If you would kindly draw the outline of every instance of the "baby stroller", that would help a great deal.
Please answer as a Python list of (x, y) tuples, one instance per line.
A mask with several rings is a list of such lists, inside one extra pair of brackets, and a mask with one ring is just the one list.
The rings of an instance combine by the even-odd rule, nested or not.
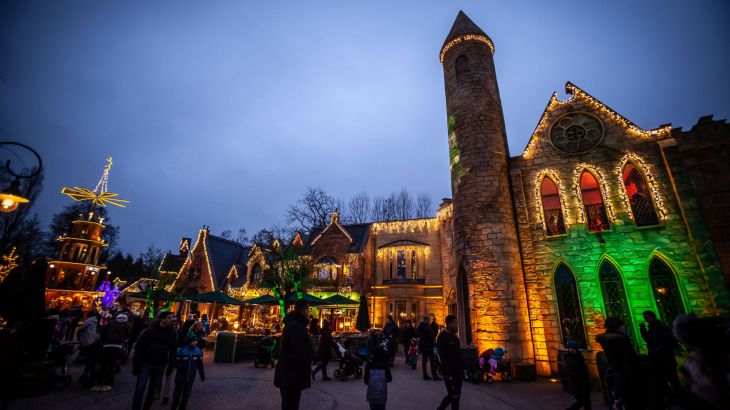
[(337, 343), (338, 348), (338, 352), (340, 356), (339, 368), (334, 371), (334, 377), (339, 379), (342, 381), (346, 381), (349, 376), (355, 376), (355, 378), (362, 378), (362, 362), (355, 354), (352, 350), (352, 346), (347, 343), (348, 347), (346, 348), (339, 343)]
[(479, 356), (479, 364), (483, 380), (490, 384), (494, 383), (494, 376), (499, 374), (502, 381), (511, 382), (513, 379), (511, 361), (506, 355), (507, 351), (500, 347), (486, 350)]
[(275, 366), (274, 351), (276, 344), (276, 339), (272, 336), (265, 336), (258, 345), (257, 350), (256, 356), (254, 359), (254, 367), (258, 368), (261, 366), (265, 367), (270, 365), (271, 369)]
[(55, 342), (50, 345), (46, 354), (46, 360), (52, 362), (50, 382), (51, 384), (62, 383), (66, 388), (71, 384), (72, 378), (68, 371), (68, 362), (71, 356), (77, 351), (80, 343), (76, 342), (62, 343)]

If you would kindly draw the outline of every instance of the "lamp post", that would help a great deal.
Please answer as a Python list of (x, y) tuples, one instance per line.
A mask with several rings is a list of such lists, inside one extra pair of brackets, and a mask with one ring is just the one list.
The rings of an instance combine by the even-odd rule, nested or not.
[(42, 168), (42, 160), (40, 156), (35, 150), (24, 144), (13, 142), (0, 142), (0, 146), (9, 145), (17, 146), (28, 150), (37, 158), (39, 165), (35, 171), (28, 175), (21, 175), (14, 172), (10, 166), (11, 161), (7, 160), (5, 166), (9, 174), (15, 178), (9, 185), (0, 191), (0, 212), (7, 213), (15, 211), (18, 207), (20, 203), (28, 203), (29, 199), (25, 198), (20, 190), (20, 179), (25, 178), (32, 178), (41, 172)]

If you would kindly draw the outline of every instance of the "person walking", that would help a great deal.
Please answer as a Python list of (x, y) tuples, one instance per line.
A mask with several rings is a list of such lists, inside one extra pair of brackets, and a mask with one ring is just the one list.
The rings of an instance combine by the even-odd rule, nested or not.
[(87, 313), (86, 319), (78, 328), (77, 335), (80, 345), (80, 354), (83, 358), (85, 363), (83, 372), (79, 380), (84, 386), (88, 388), (94, 380), (94, 368), (98, 359), (98, 343), (99, 337), (98, 332), (99, 320), (99, 316), (96, 311), (92, 310)]
[(643, 312), (643, 317), (648, 325), (648, 329), (644, 323), (640, 324), (640, 332), (642, 337), (647, 344), (652, 384), (654, 408), (665, 408), (671, 401), (673, 396), (681, 392), (681, 388), (677, 371), (677, 364), (674, 352), (677, 348), (678, 344), (670, 328), (659, 321), (655, 313), (648, 310)]
[(386, 321), (383, 331), (383, 335), (387, 344), (389, 363), (391, 367), (394, 365), (395, 356), (397, 352), (399, 329), (392, 316), (388, 314)]
[(193, 384), (197, 373), (199, 373), (201, 381), (205, 382), (205, 376), (202, 350), (197, 346), (198, 340), (195, 332), (191, 332), (185, 338), (186, 342), (185, 346), (178, 349), (175, 360), (175, 366), (177, 370), (175, 378), (175, 388), (173, 394), (172, 410), (180, 409), (185, 410), (191, 393)]
[(281, 410), (298, 410), (302, 390), (310, 387), (312, 346), (307, 330), (308, 321), (307, 316), (309, 308), (307, 300), (296, 300), (294, 311), (287, 313), (283, 320), (285, 326), (281, 339), (279, 358), (275, 368), (274, 385), (279, 388), (282, 401)]
[(320, 334), (321, 330), (319, 326), (319, 321), (311, 315), (309, 317), (309, 330), (310, 334), (314, 336), (318, 336)]
[(317, 351), (320, 363), (312, 372), (312, 380), (314, 380), (317, 372), (321, 370), (322, 372), (322, 381), (328, 381), (332, 379), (327, 376), (327, 367), (328, 363), (331, 359), (332, 353), (332, 349), (336, 346), (332, 336), (328, 320), (324, 319), (319, 340), (318, 351)]
[[(149, 410), (156, 394), (160, 389), (163, 376), (167, 364), (175, 362), (177, 339), (175, 332), (171, 326), (171, 314), (167, 311), (159, 311), (156, 318), (140, 336), (134, 350), (132, 374), (137, 376), (137, 379), (133, 401), (133, 410), (145, 409)], [(167, 373), (171, 374), (174, 366), (167, 366)]]
[[(172, 374), (166, 367), (166, 370), (161, 391), (162, 400), (162, 404), (165, 405), (169, 402), (171, 385), (172, 385)], [(176, 316), (171, 316), (171, 322), (170, 327), (177, 336), (179, 333), (179, 320)], [(173, 369), (176, 365), (176, 363), (171, 362), (167, 364), (168, 368), (172, 367)]]
[[(364, 383), (368, 386), (366, 398), (369, 403), (371, 410), (385, 410), (387, 399), (387, 383), (392, 382), (392, 376), (389, 359), (388, 347), (373, 341), (373, 352), (370, 358), (366, 363), (363, 375)], [(378, 335), (374, 335), (377, 341)]]
[(437, 410), (445, 410), (450, 404), (452, 410), (458, 410), (463, 380), (464, 366), (460, 349), (461, 347), (459, 338), (456, 334), (458, 325), (456, 316), (452, 315), (448, 315), (445, 319), (446, 326), (439, 335), (437, 341), (438, 350), (441, 358), (441, 371), (444, 377), (447, 393), (440, 404)]
[(404, 355), (406, 364), (408, 364), (408, 358), (409, 354), (408, 353), (411, 345), (411, 341), (415, 338), (415, 329), (413, 326), (412, 322), (409, 318), (405, 323), (404, 327), (400, 329), (400, 341), (403, 346)]
[(614, 385), (613, 389), (617, 397), (628, 410), (646, 408), (647, 402), (646, 398), (648, 389), (644, 382), (645, 377), (638, 354), (634, 348), (628, 335), (623, 320), (615, 317), (607, 317), (604, 323), (605, 333), (596, 336), (596, 340), (602, 347), (614, 376)]
[(419, 324), (416, 330), (416, 335), (419, 340), (418, 347), (422, 357), (423, 380), (429, 380), (433, 379), (428, 374), (426, 365), (430, 360), (431, 373), (434, 381), (438, 381), (443, 380), (436, 374), (436, 366), (434, 360), (434, 340), (432, 331), (429, 324), (430, 318), (427, 314)]
[(590, 389), (590, 382), (588, 369), (582, 354), (578, 349), (578, 343), (574, 340), (569, 340), (566, 344), (567, 352), (564, 354), (563, 359), (559, 364), (559, 373), (564, 391), (571, 394), (575, 397), (576, 402), (567, 409), (569, 410), (576, 410), (582, 408), (587, 410), (591, 410)]
[(96, 386), (91, 390), (104, 392), (112, 389), (117, 362), (121, 356), (123, 346), (129, 336), (129, 328), (127, 315), (122, 314), (117, 314), (117, 316), (101, 329), (100, 335), (101, 349), (101, 369)]

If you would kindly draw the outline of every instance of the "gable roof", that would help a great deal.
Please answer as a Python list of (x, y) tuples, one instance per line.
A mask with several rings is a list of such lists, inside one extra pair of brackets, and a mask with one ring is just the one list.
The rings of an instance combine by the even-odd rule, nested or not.
[(179, 272), (183, 265), (187, 257), (188, 256), (175, 255), (170, 252), (165, 254), (158, 270), (160, 272)]
[(551, 112), (556, 108), (573, 102), (579, 100), (585, 103), (595, 110), (609, 117), (613, 122), (627, 130), (630, 134), (642, 137), (660, 137), (668, 135), (671, 131), (671, 125), (667, 124), (661, 125), (655, 129), (645, 130), (632, 122), (577, 86), (568, 81), (565, 86), (565, 92), (572, 96), (564, 101), (559, 100), (556, 91), (552, 94), (545, 109), (522, 154), (522, 157), (529, 158), (531, 154), (531, 149), (538, 139), (538, 135), (544, 134), (548, 126), (548, 119)]
[[(361, 253), (363, 252), (369, 236), (371, 223), (363, 223), (365, 224), (339, 225), (350, 238), (351, 242), (347, 252), (350, 253)], [(315, 227), (310, 232), (305, 242), (304, 253), (310, 253), (317, 239), (328, 227)]]
[(207, 239), (206, 248), (212, 272), (215, 289), (219, 290), (225, 287), (226, 283), (227, 277), (233, 265), (245, 265), (248, 259), (248, 255), (251, 249), (250, 247), (245, 247), (238, 243), (224, 238), (212, 235), (207, 235)]

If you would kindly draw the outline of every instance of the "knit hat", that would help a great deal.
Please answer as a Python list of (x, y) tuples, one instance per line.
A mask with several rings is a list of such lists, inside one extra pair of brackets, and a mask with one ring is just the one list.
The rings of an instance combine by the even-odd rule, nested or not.
[(189, 332), (186, 336), (185, 340), (188, 344), (194, 341), (197, 341), (198, 339), (195, 333), (193, 332)]
[(578, 349), (578, 345), (577, 341), (573, 340), (568, 340), (566, 343), (566, 348), (569, 349)]
[(615, 330), (622, 326), (626, 324), (620, 318), (614, 317), (607, 317), (605, 320), (604, 325), (605, 329), (610, 330)]
[(116, 316), (115, 320), (121, 323), (125, 323), (128, 321), (128, 317), (124, 314), (121, 314), (121, 313)]

